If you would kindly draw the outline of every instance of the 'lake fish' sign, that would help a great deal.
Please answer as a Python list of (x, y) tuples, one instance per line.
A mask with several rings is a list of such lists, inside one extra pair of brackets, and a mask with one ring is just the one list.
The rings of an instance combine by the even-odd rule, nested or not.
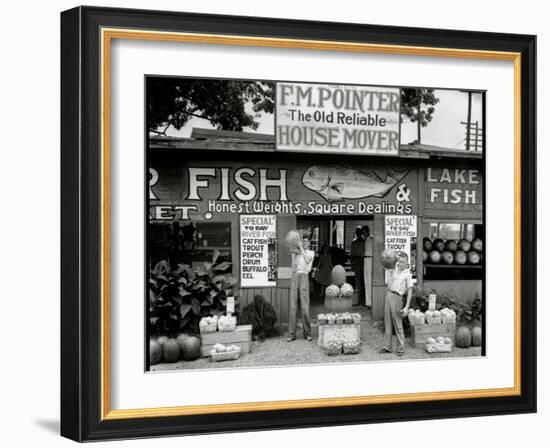
[(276, 149), (291, 151), (320, 151), (330, 153), (374, 154), (387, 156), (398, 154), (400, 135), (400, 89), (396, 88), (359, 85), (345, 85), (294, 83), (278, 82), (277, 86), (276, 113)]

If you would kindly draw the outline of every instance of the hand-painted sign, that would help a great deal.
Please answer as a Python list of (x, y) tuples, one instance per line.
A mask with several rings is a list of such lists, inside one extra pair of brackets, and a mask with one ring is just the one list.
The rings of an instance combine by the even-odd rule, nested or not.
[(156, 164), (154, 168), (156, 174), (150, 178), (150, 215), (152, 219), (165, 220), (212, 219), (218, 215), (241, 214), (289, 214), (317, 216), (322, 215), (340, 215), (409, 214), (416, 213), (417, 176), (406, 167), (372, 163), (351, 167), (343, 165), (317, 165), (305, 163), (289, 163), (283, 167), (274, 162), (265, 162), (260, 165), (252, 164), (243, 165), (236, 162), (221, 163), (212, 160), (206, 161), (200, 160), (183, 167), (171, 164)]
[(316, 192), (330, 202), (345, 199), (357, 199), (371, 197), (384, 197), (408, 172), (408, 170), (398, 171), (389, 168), (383, 179), (376, 171), (372, 170), (365, 171), (352, 167), (328, 165), (314, 165), (305, 170), (302, 180), (304, 186)]
[(425, 171), (425, 207), (429, 209), (445, 209), (466, 211), (470, 210), (481, 211), (483, 202), (482, 187), (482, 176), (479, 169), (427, 167)]
[(277, 257), (276, 246), (276, 216), (268, 215), (240, 215), (240, 263), (241, 287), (267, 287), (276, 286)]
[(280, 150), (309, 152), (374, 154), (383, 155), (397, 155), (399, 150), (400, 126), (400, 89), (396, 88), (359, 85), (342, 85), (277, 82), (276, 123), (276, 149)]
[(415, 252), (417, 233), (417, 217), (414, 215), (405, 216), (393, 215), (385, 215), (385, 248), (394, 250), (396, 252), (402, 252), (406, 253), (409, 260), (409, 268), (413, 277), (416, 277), (416, 252)]

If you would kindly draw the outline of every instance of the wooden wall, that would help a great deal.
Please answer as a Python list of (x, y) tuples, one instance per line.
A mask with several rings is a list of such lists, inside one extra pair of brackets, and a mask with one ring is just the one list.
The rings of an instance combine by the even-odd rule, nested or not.
[(282, 288), (274, 287), (272, 288), (241, 288), (239, 301), (240, 309), (252, 302), (255, 295), (262, 295), (264, 299), (274, 307), (278, 317), (278, 324), (287, 324), (289, 320), (289, 288)]
[(457, 302), (463, 303), (471, 301), (477, 297), (482, 298), (482, 280), (425, 280), (423, 284), (423, 289), (429, 291), (433, 290), (437, 294), (449, 294), (456, 298)]

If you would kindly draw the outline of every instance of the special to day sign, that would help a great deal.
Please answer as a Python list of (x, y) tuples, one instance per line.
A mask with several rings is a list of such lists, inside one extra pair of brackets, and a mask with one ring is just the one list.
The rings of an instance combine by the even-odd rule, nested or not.
[(276, 244), (276, 215), (240, 215), (240, 267), (241, 287), (271, 287), (276, 286), (277, 255)]
[(278, 82), (277, 86), (276, 107), (276, 150), (319, 151), (338, 153), (351, 153), (389, 155), (397, 155), (399, 149), (400, 131), (400, 89), (387, 87), (294, 83)]
[(406, 253), (409, 259), (409, 268), (413, 277), (416, 277), (416, 252), (412, 250), (416, 246), (417, 230), (417, 215), (385, 215), (385, 248), (390, 249), (396, 252), (402, 252)]

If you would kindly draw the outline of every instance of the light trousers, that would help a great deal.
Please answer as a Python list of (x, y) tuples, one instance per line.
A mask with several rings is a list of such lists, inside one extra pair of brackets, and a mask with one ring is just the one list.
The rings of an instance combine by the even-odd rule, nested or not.
[(396, 351), (402, 353), (404, 352), (404, 345), (405, 339), (403, 327), (401, 311), (403, 307), (403, 297), (400, 295), (390, 291), (386, 291), (384, 314), (385, 333), (384, 336), (384, 347), (391, 351), (392, 349), (392, 335), (394, 328), (398, 344), (397, 345)]
[(370, 307), (372, 304), (372, 257), (364, 257), (364, 270), (363, 274), (365, 294), (365, 304)]
[(289, 331), (290, 337), (296, 338), (297, 316), (298, 301), (300, 304), (304, 337), (311, 335), (310, 316), (309, 278), (309, 275), (304, 273), (293, 273), (291, 277), (290, 286), (290, 302), (289, 325)]

